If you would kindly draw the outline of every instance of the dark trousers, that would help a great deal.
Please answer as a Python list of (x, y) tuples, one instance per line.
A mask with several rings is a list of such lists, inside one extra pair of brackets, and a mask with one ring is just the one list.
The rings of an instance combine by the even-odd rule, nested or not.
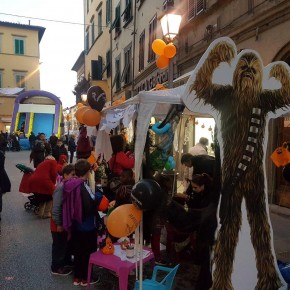
[(74, 152), (76, 151), (70, 151), (70, 163), (73, 163)]
[(68, 232), (65, 231), (61, 232), (51, 232), (53, 241), (52, 246), (52, 257), (51, 270), (53, 271), (57, 271), (61, 268), (67, 265), (71, 265), (72, 264), (71, 260), (72, 250), (72, 240), (67, 241), (67, 233)]
[(96, 251), (97, 249), (97, 231), (92, 231), (86, 232), (76, 231), (73, 233), (74, 237), (74, 277), (79, 279), (86, 280), (87, 280), (88, 266), (90, 255), (92, 253)]

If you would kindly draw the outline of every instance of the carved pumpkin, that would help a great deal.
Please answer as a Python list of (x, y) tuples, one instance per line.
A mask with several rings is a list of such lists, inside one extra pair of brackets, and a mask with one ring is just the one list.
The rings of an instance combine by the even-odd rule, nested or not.
[(109, 255), (114, 253), (114, 246), (110, 238), (108, 236), (106, 239), (106, 244), (102, 249), (102, 253), (106, 255)]

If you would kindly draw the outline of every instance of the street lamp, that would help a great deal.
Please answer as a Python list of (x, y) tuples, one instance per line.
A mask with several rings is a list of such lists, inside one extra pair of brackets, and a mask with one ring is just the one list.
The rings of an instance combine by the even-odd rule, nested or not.
[(81, 97), (82, 100), (85, 104), (87, 101), (87, 94), (82, 94)]
[[(172, 12), (167, 12), (160, 20), (163, 34), (169, 43), (171, 43), (178, 33), (182, 17), (180, 17), (182, 16)], [(173, 63), (172, 59), (169, 60), (168, 77), (168, 88), (172, 88), (173, 86)]]

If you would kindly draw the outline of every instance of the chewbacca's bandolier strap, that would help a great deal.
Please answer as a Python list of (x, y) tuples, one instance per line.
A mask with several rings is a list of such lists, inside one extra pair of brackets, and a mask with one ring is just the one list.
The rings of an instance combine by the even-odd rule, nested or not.
[(245, 173), (252, 159), (252, 157), (256, 148), (257, 142), (257, 136), (259, 132), (261, 125), (261, 109), (259, 108), (253, 108), (251, 118), (250, 125), (247, 142), (244, 154), (243, 153), (242, 159), (239, 163), (235, 171), (232, 179), (229, 184), (228, 188), (224, 188), (222, 191), (223, 193), (228, 191), (234, 188), (234, 187), (241, 178)]

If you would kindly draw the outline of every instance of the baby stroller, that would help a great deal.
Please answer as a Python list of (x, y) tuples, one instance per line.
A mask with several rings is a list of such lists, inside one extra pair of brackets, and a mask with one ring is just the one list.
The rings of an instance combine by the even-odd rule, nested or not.
[(23, 193), (30, 194), (28, 197), (29, 201), (25, 202), (24, 207), (27, 210), (31, 210), (36, 213), (39, 211), (39, 205), (41, 201), (39, 199), (37, 195), (30, 193), (28, 186), (29, 182), (29, 179), (32, 175), (34, 171), (35, 170), (23, 164), (16, 164), (16, 166), (22, 173), (23, 171), (23, 176), (21, 182), (19, 186), (19, 191)]

